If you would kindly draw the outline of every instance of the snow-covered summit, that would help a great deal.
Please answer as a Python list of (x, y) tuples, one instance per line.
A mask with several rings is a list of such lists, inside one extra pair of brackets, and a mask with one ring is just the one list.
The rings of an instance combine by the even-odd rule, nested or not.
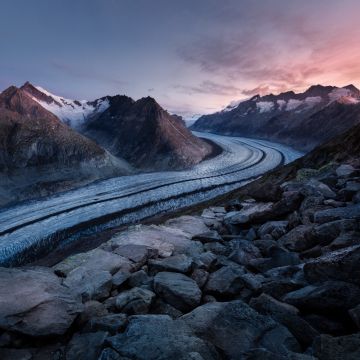
[(106, 110), (109, 106), (109, 99), (105, 97), (91, 102), (86, 100), (73, 100), (58, 96), (39, 86), (34, 86), (28, 82), (22, 86), (22, 90), (26, 91), (31, 97), (43, 107), (58, 117), (62, 121), (73, 128), (77, 128), (83, 124), (89, 117), (97, 113), (100, 113)]

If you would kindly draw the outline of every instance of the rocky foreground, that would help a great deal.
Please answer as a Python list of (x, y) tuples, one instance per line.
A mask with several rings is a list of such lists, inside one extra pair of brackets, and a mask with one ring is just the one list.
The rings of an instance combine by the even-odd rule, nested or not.
[(300, 169), (295, 180), (282, 183), (276, 201), (259, 203), (250, 196), (234, 200), (225, 206), (205, 209), (200, 216), (184, 216), (170, 220), (159, 226), (136, 226), (118, 234), (100, 247), (89, 252), (75, 255), (50, 268), (41, 267), (0, 269), (0, 358), (21, 360), (40, 359), (94, 360), (137, 359), (241, 359), (296, 360), (319, 359), (329, 360), (360, 359), (360, 171), (349, 164), (325, 166), (319, 170)]

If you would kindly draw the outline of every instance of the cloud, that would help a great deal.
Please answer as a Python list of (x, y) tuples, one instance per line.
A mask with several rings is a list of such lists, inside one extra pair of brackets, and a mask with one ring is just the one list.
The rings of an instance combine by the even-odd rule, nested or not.
[(206, 80), (196, 86), (174, 85), (174, 89), (177, 89), (179, 92), (189, 94), (204, 94), (225, 95), (232, 95), (241, 94), (242, 90), (236, 86), (228, 85), (223, 84), (214, 82), (210, 80)]

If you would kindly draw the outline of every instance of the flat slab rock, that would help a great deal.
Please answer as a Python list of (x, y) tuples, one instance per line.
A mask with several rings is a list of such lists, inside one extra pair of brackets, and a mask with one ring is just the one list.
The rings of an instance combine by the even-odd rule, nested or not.
[(200, 253), (202, 250), (201, 244), (197, 244), (197, 242), (191, 240), (192, 235), (179, 229), (166, 226), (157, 226), (153, 225), (149, 226), (145, 225), (139, 225), (121, 233), (110, 240), (107, 245), (115, 249), (116, 248), (122, 245), (144, 245), (153, 249), (157, 250), (160, 257), (167, 257), (177, 253), (178, 254), (183, 253), (187, 254)]
[(33, 336), (37, 336), (60, 335), (64, 334), (71, 325), (76, 317), (83, 309), (80, 298), (75, 296), (72, 291), (61, 284), (60, 280), (57, 276), (47, 269), (39, 268), (10, 268), (0, 268), (0, 328), (4, 330), (10, 330)]
[(243, 208), (239, 211), (229, 212), (224, 218), (225, 223), (228, 223), (233, 225), (244, 224), (248, 223), (253, 219), (262, 214), (271, 210), (273, 206), (273, 203), (251, 203), (249, 204), (245, 204)]
[(129, 325), (124, 333), (108, 338), (108, 344), (122, 356), (132, 359), (145, 360), (159, 360), (180, 359), (178, 360), (198, 359), (215, 360), (220, 358), (215, 349), (212, 345), (193, 334), (190, 328), (184, 322), (172, 319), (166, 315), (145, 315), (141, 316), (132, 316), (129, 320)]

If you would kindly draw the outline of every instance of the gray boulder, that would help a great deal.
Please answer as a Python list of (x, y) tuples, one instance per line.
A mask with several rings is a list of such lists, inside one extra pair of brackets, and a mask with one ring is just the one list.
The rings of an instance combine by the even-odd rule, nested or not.
[(340, 281), (327, 281), (318, 286), (314, 285), (310, 285), (298, 290), (291, 292), (284, 296), (283, 301), (304, 310), (315, 310), (313, 311), (324, 310), (349, 309), (360, 303), (360, 288), (353, 284)]
[(162, 298), (168, 303), (173, 306), (177, 309), (184, 312), (188, 311), (199, 305), (201, 298), (202, 294), (196, 282), (192, 279), (184, 275), (179, 273), (165, 272), (160, 272), (154, 277), (154, 281), (153, 285), (155, 293)]
[(334, 208), (323, 210), (318, 211), (314, 213), (314, 222), (320, 224), (332, 221), (346, 219), (352, 219), (359, 220), (360, 218), (360, 206), (357, 204), (353, 205), (347, 206), (346, 207)]
[(292, 251), (300, 252), (305, 250), (311, 248), (317, 244), (312, 235), (312, 226), (303, 225), (299, 225), (283, 236), (277, 242), (282, 246), (283, 246)]
[(81, 267), (78, 267), (70, 272), (66, 278), (63, 283), (66, 287), (70, 288), (74, 293), (79, 294), (82, 298), (83, 302), (90, 300), (100, 300), (105, 298), (109, 296), (112, 285), (112, 276), (108, 271), (96, 270), (93, 271), (89, 269)]
[[(143, 360), (198, 359), (215, 360), (220, 358), (213, 346), (207, 342), (195, 336), (190, 329), (184, 322), (177, 320), (172, 320), (169, 316), (163, 315), (146, 315), (144, 316), (135, 316), (131, 317), (125, 333), (117, 335), (108, 339), (108, 344), (121, 355), (132, 359)], [(197, 353), (197, 357), (192, 357)]]
[(80, 334), (76, 333), (72, 338), (68, 344), (66, 348), (66, 360), (98, 360), (98, 358), (101, 353), (102, 348), (108, 333), (104, 332), (97, 332), (93, 333), (88, 333)]
[(193, 264), (193, 260), (189, 257), (183, 254), (173, 256), (163, 259), (153, 260), (149, 260), (148, 264), (150, 272), (172, 271), (174, 272), (187, 273), (191, 271)]
[(356, 171), (356, 169), (352, 166), (348, 164), (342, 164), (336, 169), (336, 173), (338, 177), (348, 177), (355, 173)]
[(286, 233), (288, 225), (288, 221), (269, 221), (264, 224), (259, 228), (257, 232), (259, 237), (262, 238), (266, 235), (269, 234), (275, 239), (277, 239), (284, 235)]
[(348, 281), (360, 285), (360, 245), (356, 245), (345, 249), (338, 250), (322, 256), (305, 264), (304, 269), (305, 277), (310, 283), (323, 282), (327, 280), (339, 280)]
[(73, 293), (70, 289), (60, 284), (60, 279), (47, 269), (41, 268), (0, 268), (0, 329), (5, 330), (9, 330), (32, 336), (43, 336), (60, 335), (64, 334), (71, 325), (77, 316), (83, 309), (80, 298)]
[(276, 321), (286, 326), (295, 337), (303, 346), (307, 347), (311, 345), (313, 341), (319, 334), (313, 327), (300, 317), (298, 309), (291, 305), (279, 301), (266, 294), (261, 294), (259, 297), (250, 299), (250, 306), (263, 315), (269, 315)]
[(209, 278), (204, 290), (207, 293), (223, 296), (234, 295), (238, 294), (244, 286), (244, 282), (242, 276), (246, 272), (240, 267), (235, 268), (228, 266), (224, 266), (215, 272), (210, 274)]
[(214, 230), (210, 231), (206, 231), (208, 232), (198, 234), (193, 237), (193, 240), (195, 240), (199, 241), (203, 243), (216, 242), (221, 242), (222, 240), (222, 239), (218, 232)]
[(141, 266), (145, 264), (148, 259), (149, 258), (153, 258), (158, 256), (158, 251), (155, 249), (153, 249), (144, 245), (132, 244), (124, 244), (126, 245), (121, 245), (114, 250), (113, 252), (132, 261), (133, 262), (138, 264)]
[(116, 298), (116, 308), (120, 311), (129, 314), (147, 314), (152, 303), (155, 298), (155, 294), (151, 291), (146, 289), (140, 288), (133, 288), (126, 291), (121, 292)]
[(91, 332), (104, 331), (109, 333), (113, 335), (120, 331), (124, 330), (127, 324), (127, 316), (124, 314), (111, 314), (99, 317), (95, 317), (89, 320), (88, 324), (87, 324), (85, 329)]
[(203, 339), (212, 343), (223, 352), (226, 358), (235, 359), (243, 359), (241, 352), (245, 352), (254, 348), (264, 348), (277, 354), (285, 354), (290, 350), (295, 350), (299, 349), (297, 341), (295, 339), (285, 327), (277, 323), (270, 317), (259, 314), (245, 303), (241, 301), (234, 301), (221, 303), (217, 302), (209, 303), (201, 306), (180, 318), (191, 328), (196, 335)]

